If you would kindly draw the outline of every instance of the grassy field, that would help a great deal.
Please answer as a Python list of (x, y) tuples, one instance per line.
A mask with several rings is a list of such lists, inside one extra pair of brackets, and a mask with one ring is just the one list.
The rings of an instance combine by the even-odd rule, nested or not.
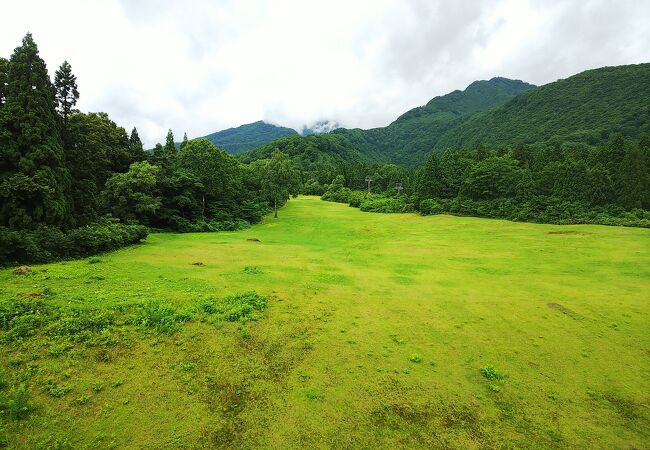
[[(153, 234), (141, 245), (90, 259), (35, 266), (29, 275), (12, 275), (11, 268), (0, 270), (0, 398), (4, 400), (0, 440), (11, 448), (209, 448), (218, 447), (265, 448), (526, 447), (650, 448), (650, 230), (595, 226), (553, 226), (459, 217), (371, 214), (309, 196), (291, 200), (279, 215), (242, 232), (206, 234)], [(227, 296), (252, 290), (266, 297), (266, 305), (247, 303), (254, 295), (234, 298)]]

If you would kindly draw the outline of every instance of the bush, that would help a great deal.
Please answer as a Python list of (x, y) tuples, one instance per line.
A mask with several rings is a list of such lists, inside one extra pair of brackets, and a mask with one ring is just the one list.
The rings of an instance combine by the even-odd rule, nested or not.
[(445, 212), (445, 210), (441, 204), (435, 199), (425, 199), (420, 202), (419, 206), (419, 210), (422, 215), (431, 215), (440, 214)]
[(480, 369), (481, 373), (484, 377), (485, 378), (490, 381), (497, 381), (502, 380), (504, 379), (504, 375), (498, 372), (498, 371), (494, 366), (490, 365), (486, 365)]
[(128, 225), (120, 223), (113, 219), (105, 219), (100, 222), (65, 232), (53, 227), (44, 226), (31, 230), (13, 230), (0, 226), (0, 265), (27, 263), (38, 263), (67, 258), (78, 258), (116, 249), (142, 241), (147, 237), (148, 231), (146, 227), (139, 225)]
[(556, 197), (546, 196), (537, 196), (523, 202), (510, 198), (501, 198), (476, 201), (466, 198), (459, 197), (451, 199), (427, 199), (420, 201), (419, 208), (420, 213), (424, 215), (447, 213), (456, 215), (506, 219), (508, 220), (558, 224), (595, 224), (638, 227), (650, 228), (650, 211), (640, 210), (626, 211), (616, 206), (592, 207), (583, 202), (562, 200)]
[(6, 416), (11, 420), (20, 420), (26, 418), (33, 409), (29, 402), (29, 396), (27, 388), (23, 383), (21, 385), (13, 389), (5, 395), (0, 397), (0, 412), (2, 416)]
[(386, 213), (397, 213), (408, 212), (405, 202), (402, 198), (392, 197), (373, 196), (368, 198), (360, 204), (360, 211)]
[(253, 291), (249, 291), (228, 296), (218, 300), (209, 299), (202, 302), (199, 307), (203, 312), (209, 315), (216, 315), (221, 319), (229, 321), (236, 321), (242, 319), (257, 320), (256, 312), (261, 312), (266, 308), (267, 302), (267, 298)]
[(140, 306), (133, 322), (136, 325), (148, 329), (152, 329), (162, 333), (166, 333), (170, 334), (178, 330), (181, 323), (185, 322), (190, 319), (186, 315), (180, 314), (175, 310), (169, 306), (163, 305), (158, 302), (152, 301)]
[(112, 325), (115, 319), (114, 314), (110, 311), (95, 309), (72, 309), (61, 314), (57, 320), (51, 323), (48, 330), (50, 335), (58, 337), (65, 337), (71, 340), (82, 342), (89, 341), (93, 334), (102, 332)]

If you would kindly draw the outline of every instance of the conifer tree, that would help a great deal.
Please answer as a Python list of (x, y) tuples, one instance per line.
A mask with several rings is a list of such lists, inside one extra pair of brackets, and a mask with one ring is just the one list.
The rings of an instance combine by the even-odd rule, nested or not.
[(188, 140), (187, 133), (185, 132), (184, 134), (182, 143), (180, 145), (180, 149), (182, 149), (186, 146), (189, 141)]
[(430, 154), (425, 164), (420, 173), (418, 192), (420, 199), (432, 198), (441, 196), (441, 182), (440, 165), (437, 154), (434, 150)]
[(165, 146), (164, 147), (164, 151), (166, 155), (172, 155), (176, 153), (176, 148), (174, 140), (174, 136), (172, 131), (173, 130), (169, 129), (166, 138)]
[(77, 87), (76, 77), (72, 72), (70, 64), (66, 61), (64, 61), (55, 73), (54, 87), (55, 87), (57, 106), (57, 110), (63, 119), (64, 131), (67, 129), (68, 117), (71, 114), (79, 111), (74, 108), (79, 97), (79, 93)]
[(0, 224), (16, 228), (28, 228), (40, 223), (60, 226), (67, 224), (70, 218), (70, 200), (68, 194), (70, 183), (70, 175), (66, 166), (60, 131), (59, 119), (55, 109), (54, 89), (48, 75), (46, 65), (40, 57), (32, 35), (28, 33), (23, 39), (22, 45), (16, 48), (10, 60), (5, 93), (6, 99), (0, 118)]
[(129, 146), (131, 154), (130, 156), (131, 162), (143, 161), (146, 157), (142, 141), (140, 140), (138, 132), (136, 127), (133, 127), (129, 140)]

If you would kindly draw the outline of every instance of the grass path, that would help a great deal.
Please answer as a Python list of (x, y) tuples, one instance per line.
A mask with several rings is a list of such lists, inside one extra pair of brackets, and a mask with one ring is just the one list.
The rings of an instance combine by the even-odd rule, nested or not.
[[(191, 312), (199, 300), (253, 289), (270, 298), (262, 320), (242, 324), (189, 321), (174, 335), (146, 332), (125, 323), (109, 330), (116, 345), (107, 347), (72, 342), (63, 352), (51, 352), (53, 341), (44, 334), (1, 345), (0, 366), (11, 384), (27, 378), (35, 410), (25, 421), (4, 421), (7, 440), (14, 446), (189, 448), (222, 446), (254, 448), (339, 447), (378, 448), (447, 446), (457, 448), (536, 447), (648, 448), (650, 438), (650, 230), (595, 226), (553, 226), (459, 217), (373, 214), (307, 196), (291, 200), (279, 215), (242, 232), (206, 234), (153, 234), (145, 244), (102, 256), (96, 265), (84, 260), (38, 266), (31, 276), (13, 276), (8, 269), (0, 271), (0, 302), (8, 302), (19, 294), (47, 291), (46, 301), (61, 307), (80, 306), (116, 310), (154, 300)], [(47, 385), (66, 386), (69, 391), (56, 399), (46, 390)], [(498, 374), (486, 377), (480, 370), (492, 365)]]

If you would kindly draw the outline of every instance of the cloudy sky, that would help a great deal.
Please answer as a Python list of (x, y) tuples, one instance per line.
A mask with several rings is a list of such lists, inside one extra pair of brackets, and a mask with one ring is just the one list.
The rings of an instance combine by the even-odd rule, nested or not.
[(295, 128), (324, 119), (335, 120), (347, 127), (367, 128), (386, 125), (410, 108), (426, 103), (432, 97), (465, 87), (474, 80), (502, 76), (542, 84), (599, 66), (650, 62), (650, 0), (492, 0), (478, 1), (424, 0), (266, 0), (194, 0), (174, 1), (150, 0), (82, 0), (6, 1), (0, 32), (0, 55), (9, 56), (27, 30), (32, 32), (51, 73), (67, 58), (77, 76), (81, 95), (79, 106), (83, 111), (105, 111), (127, 130), (136, 125), (147, 146), (163, 140), (168, 127), (180, 138), (185, 130), (190, 138), (260, 119)]

